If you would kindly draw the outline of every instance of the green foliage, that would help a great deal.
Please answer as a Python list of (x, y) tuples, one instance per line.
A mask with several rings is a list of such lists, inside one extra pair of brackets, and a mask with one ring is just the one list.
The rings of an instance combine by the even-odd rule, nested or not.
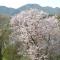
[[(27, 56), (23, 56), (23, 54), (18, 54), (17, 55), (18, 51), (17, 46), (14, 44), (10, 44), (12, 45), (8, 45), (4, 50), (4, 54), (3, 52), (4, 58), (2, 59), (11, 60), (29, 60), (31, 59)], [(21, 51), (19, 49), (20, 53), (22, 53), (23, 52), (24, 54), (23, 48)], [(20, 49), (21, 49), (21, 48), (20, 47)]]
[(60, 60), (60, 55), (58, 55), (57, 58), (57, 60)]
[(55, 15), (52, 14), (47, 15), (51, 17)]
[(0, 15), (0, 29), (2, 28), (6, 28), (4, 27), (9, 23), (10, 19), (10, 16), (4, 15)]
[(60, 60), (60, 55), (50, 55), (49, 58), (49, 60)]
[(9, 27), (9, 20), (10, 18), (8, 16), (4, 15), (0, 15), (0, 60), (2, 60), (3, 56), (3, 50), (6, 45), (7, 43), (8, 45), (9, 35), (11, 33)]
[(56, 16), (56, 17), (58, 20), (58, 25), (60, 29), (60, 15)]
[(51, 50), (51, 52), (49, 52), (49, 60), (60, 60), (60, 55), (55, 53), (53, 53), (55, 52)]
[(55, 17), (59, 20), (60, 20), (60, 16)]
[(1, 51), (0, 49), (0, 54), (2, 57), (0, 58), (3, 58), (3, 51), (4, 47), (8, 44), (9, 36), (10, 32), (11, 34), (9, 27), (6, 26), (5, 28), (1, 29), (0, 34), (0, 45)]
[(11, 45), (9, 46), (4, 49), (4, 54), (3, 52), (4, 58), (4, 59), (9, 60), (14, 60), (16, 55), (16, 48), (15, 50), (14, 46)]

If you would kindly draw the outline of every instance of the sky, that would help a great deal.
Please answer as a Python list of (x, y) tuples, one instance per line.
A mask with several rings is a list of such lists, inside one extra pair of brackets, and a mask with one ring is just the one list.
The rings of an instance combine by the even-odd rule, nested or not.
[(41, 6), (46, 7), (44, 6), (49, 6), (55, 8), (56, 7), (60, 7), (60, 0), (0, 0), (0, 6), (4, 6), (14, 8), (18, 8), (26, 4), (39, 4)]

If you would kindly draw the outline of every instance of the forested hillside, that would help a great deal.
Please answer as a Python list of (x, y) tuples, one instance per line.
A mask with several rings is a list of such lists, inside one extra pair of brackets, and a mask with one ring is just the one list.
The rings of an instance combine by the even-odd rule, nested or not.
[(50, 14), (51, 15), (56, 15), (54, 14), (59, 15), (60, 15), (60, 8), (57, 7), (55, 8), (50, 7), (46, 6), (48, 7), (43, 7), (37, 4), (27, 4), (22, 6), (18, 8), (16, 8), (16, 9), (3, 6), (0, 6), (0, 14), (6, 14), (12, 16), (10, 15), (14, 15), (18, 14), (18, 13), (31, 8), (34, 9), (43, 10), (45, 12)]

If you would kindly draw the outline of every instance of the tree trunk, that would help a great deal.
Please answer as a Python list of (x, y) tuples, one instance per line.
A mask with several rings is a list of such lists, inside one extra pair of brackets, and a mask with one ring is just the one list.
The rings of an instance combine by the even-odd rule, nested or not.
[(2, 49), (0, 45), (0, 60), (2, 60)]

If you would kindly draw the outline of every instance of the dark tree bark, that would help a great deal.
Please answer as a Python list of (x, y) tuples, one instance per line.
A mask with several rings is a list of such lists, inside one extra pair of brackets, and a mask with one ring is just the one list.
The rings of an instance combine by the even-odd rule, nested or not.
[(2, 60), (2, 48), (1, 47), (3, 46), (0, 46), (0, 60)]

